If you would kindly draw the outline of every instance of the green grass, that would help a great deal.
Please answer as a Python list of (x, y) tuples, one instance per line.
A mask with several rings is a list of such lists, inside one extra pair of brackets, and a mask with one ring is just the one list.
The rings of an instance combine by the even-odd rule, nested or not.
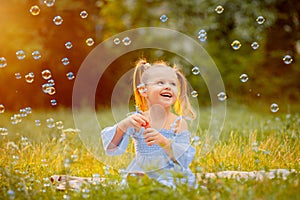
[[(101, 149), (98, 140), (92, 139), (99, 137), (99, 133), (93, 132), (93, 125), (90, 119), (92, 111), (86, 110), (80, 113), (82, 120), (80, 126), (85, 128), (80, 132), (76, 129), (71, 111), (66, 109), (52, 111), (34, 111), (23, 119), (19, 124), (12, 125), (9, 118), (15, 113), (6, 113), (0, 114), (0, 127), (8, 128), (8, 136), (1, 136), (0, 145), (1, 156), (0, 161), (0, 199), (111, 199), (258, 199), (300, 199), (299, 173), (293, 173), (286, 179), (277, 176), (273, 179), (253, 180), (218, 178), (213, 179), (205, 178), (200, 179), (198, 189), (192, 189), (183, 184), (179, 184), (175, 190), (167, 187), (147, 178), (139, 179), (133, 178), (129, 180), (129, 187), (119, 185), (121, 178), (117, 170), (126, 167), (133, 155), (132, 146), (128, 150), (129, 156), (118, 157), (108, 160), (100, 159)], [(200, 137), (200, 142), (196, 145), (197, 154), (190, 167), (196, 173), (202, 174), (208, 172), (215, 172), (228, 170), (251, 171), (267, 170), (280, 168), (300, 170), (300, 117), (298, 113), (269, 113), (255, 112), (245, 107), (232, 106), (227, 108), (227, 115), (224, 130), (212, 150), (203, 154), (201, 150), (203, 146), (209, 122), (210, 108), (201, 108), (200, 128), (196, 134)], [(86, 185), (79, 191), (58, 191), (50, 182), (49, 177), (54, 174), (66, 174), (74, 176), (92, 177), (94, 173), (108, 179), (104, 183)], [(115, 123), (109, 111), (99, 110), (97, 115), (102, 127)], [(47, 128), (46, 119), (51, 117), (56, 121), (62, 121), (64, 125), (63, 129)], [(35, 126), (35, 119), (41, 120), (41, 126)], [(110, 163), (114, 168), (105, 166), (105, 163)], [(66, 166), (68, 158), (70, 162), (70, 167)]]

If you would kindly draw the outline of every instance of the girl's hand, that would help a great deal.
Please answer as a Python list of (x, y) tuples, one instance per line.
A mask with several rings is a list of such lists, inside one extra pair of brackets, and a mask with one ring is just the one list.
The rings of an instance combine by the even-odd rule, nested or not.
[(170, 143), (170, 141), (156, 130), (157, 129), (151, 128), (146, 128), (143, 134), (144, 134), (145, 141), (149, 147), (155, 144), (161, 146), (161, 147), (165, 147), (169, 145)]
[(137, 130), (138, 132), (141, 127), (145, 127), (149, 125), (149, 120), (143, 115), (139, 113), (135, 113), (127, 117), (118, 124), (118, 128), (119, 128), (124, 132), (126, 132), (127, 128), (131, 127), (135, 128), (136, 132)]

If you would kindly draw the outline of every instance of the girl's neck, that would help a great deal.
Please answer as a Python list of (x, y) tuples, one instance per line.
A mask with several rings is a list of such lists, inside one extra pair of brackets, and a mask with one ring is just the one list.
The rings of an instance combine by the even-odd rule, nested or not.
[(153, 105), (146, 113), (149, 118), (151, 127), (156, 129), (169, 128), (169, 124), (172, 119), (173, 119), (175, 115), (171, 112), (169, 108), (165, 108), (159, 105)]

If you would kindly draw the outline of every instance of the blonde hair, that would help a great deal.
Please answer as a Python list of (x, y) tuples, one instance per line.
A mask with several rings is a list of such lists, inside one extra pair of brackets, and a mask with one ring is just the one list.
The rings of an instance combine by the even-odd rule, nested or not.
[(147, 69), (155, 66), (164, 67), (169, 67), (173, 69), (177, 76), (178, 82), (179, 82), (178, 95), (176, 102), (175, 102), (173, 107), (176, 114), (180, 116), (184, 116), (189, 117), (193, 119), (195, 119), (196, 115), (191, 106), (187, 93), (188, 92), (187, 81), (185, 77), (182, 73), (176, 66), (170, 67), (166, 62), (162, 61), (158, 61), (154, 62), (151, 66), (145, 59), (141, 59), (136, 62), (134, 73), (133, 76), (133, 87), (135, 103), (139, 110), (143, 111), (143, 112), (148, 110), (149, 109), (145, 97), (141, 95), (138, 88), (141, 83), (142, 85), (142, 81), (144, 73)]

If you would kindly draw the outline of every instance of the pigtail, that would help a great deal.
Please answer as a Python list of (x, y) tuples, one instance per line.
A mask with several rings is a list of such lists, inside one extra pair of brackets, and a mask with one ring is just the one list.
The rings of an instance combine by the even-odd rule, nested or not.
[(146, 60), (142, 59), (138, 61), (137, 61), (133, 76), (133, 88), (135, 103), (139, 110), (143, 111), (143, 112), (147, 110), (148, 108), (147, 103), (145, 97), (142, 96), (139, 91), (139, 88), (138, 88), (141, 83), (142, 74), (144, 70), (145, 66), (145, 64), (147, 64)]
[(174, 105), (174, 111), (179, 115), (181, 115), (189, 117), (193, 119), (197, 118), (196, 117), (196, 115), (192, 108), (187, 94), (188, 90), (187, 85), (187, 81), (184, 75), (177, 69), (176, 70), (176, 66), (174, 66), (175, 71), (179, 82), (179, 87), (178, 96), (176, 101)]

